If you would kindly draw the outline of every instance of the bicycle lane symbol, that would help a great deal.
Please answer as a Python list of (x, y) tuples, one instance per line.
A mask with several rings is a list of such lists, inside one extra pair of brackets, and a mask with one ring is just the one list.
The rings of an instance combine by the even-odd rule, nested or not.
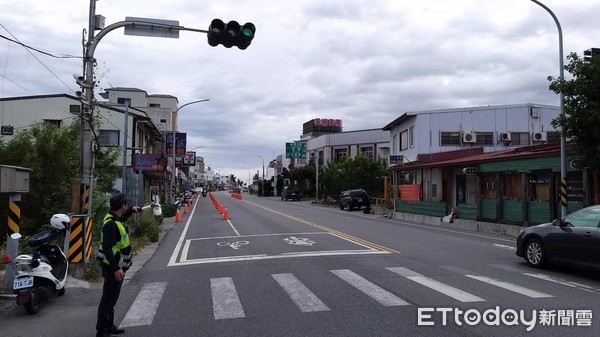
[(246, 245), (249, 244), (249, 241), (236, 241), (236, 242), (229, 243), (231, 242), (219, 242), (218, 241), (217, 246), (228, 246), (232, 248), (233, 249), (239, 249), (242, 245)]

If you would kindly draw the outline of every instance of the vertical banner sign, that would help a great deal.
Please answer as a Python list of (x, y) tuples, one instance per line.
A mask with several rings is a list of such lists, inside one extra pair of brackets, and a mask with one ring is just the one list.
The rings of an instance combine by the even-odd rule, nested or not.
[(8, 219), (8, 236), (14, 233), (19, 233), (20, 231), (19, 226), (20, 222), (21, 206), (20, 208), (21, 202), (21, 198), (20, 194), (12, 194), (9, 196)]
[[(186, 133), (181, 133), (177, 132), (175, 139), (175, 149), (176, 167), (182, 167), (182, 160), (186, 153)], [(173, 133), (168, 131), (165, 135), (166, 139), (166, 155), (172, 158), (173, 152)]]

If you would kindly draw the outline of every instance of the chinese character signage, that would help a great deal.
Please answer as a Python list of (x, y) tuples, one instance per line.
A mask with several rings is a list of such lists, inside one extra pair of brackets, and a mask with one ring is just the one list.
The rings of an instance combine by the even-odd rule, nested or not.
[(286, 158), (306, 158), (306, 143), (286, 143)]
[[(177, 156), (181, 156), (185, 155), (186, 151), (186, 133), (178, 133), (180, 132), (176, 133), (176, 144), (175, 146), (176, 150), (176, 154)], [(172, 155), (173, 153), (173, 133), (171, 132), (167, 132), (166, 135), (166, 154), (168, 155)]]
[(161, 154), (134, 154), (134, 170), (151, 171), (159, 171), (163, 170), (163, 166), (164, 162)]

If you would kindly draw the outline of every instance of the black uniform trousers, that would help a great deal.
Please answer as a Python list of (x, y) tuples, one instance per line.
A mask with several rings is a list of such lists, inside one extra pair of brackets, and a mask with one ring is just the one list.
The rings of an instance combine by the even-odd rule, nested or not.
[(114, 326), (114, 307), (118, 300), (123, 282), (116, 280), (114, 273), (107, 268), (103, 266), (103, 275), (104, 279), (103, 288), (103, 292), (98, 309), (96, 329), (98, 334), (105, 332), (110, 332), (112, 327)]

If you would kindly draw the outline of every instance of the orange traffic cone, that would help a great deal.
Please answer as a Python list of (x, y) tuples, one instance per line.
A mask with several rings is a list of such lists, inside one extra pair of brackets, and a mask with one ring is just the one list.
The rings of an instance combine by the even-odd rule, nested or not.
[(190, 213), (189, 212), (188, 208), (188, 204), (186, 202), (184, 205), (184, 209), (183, 213), (186, 214)]
[(176, 217), (175, 222), (180, 222), (182, 221), (181, 212), (180, 214), (179, 209), (177, 206), (176, 211)]
[(227, 208), (223, 208), (223, 215), (222, 219), (224, 220), (228, 220), (229, 218), (228, 212)]

